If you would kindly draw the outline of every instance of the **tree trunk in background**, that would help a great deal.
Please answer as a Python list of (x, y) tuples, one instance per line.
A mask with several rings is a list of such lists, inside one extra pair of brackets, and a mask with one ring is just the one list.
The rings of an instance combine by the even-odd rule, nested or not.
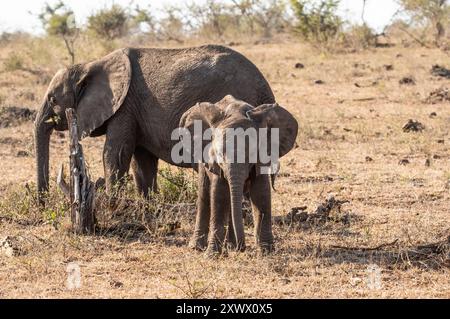
[(84, 159), (82, 147), (79, 143), (79, 138), (76, 114), (72, 108), (66, 110), (66, 114), (68, 123), (70, 140), (70, 190), (71, 218), (73, 231), (78, 234), (90, 234), (94, 233), (95, 227), (94, 204), (95, 190), (95, 185), (90, 181)]

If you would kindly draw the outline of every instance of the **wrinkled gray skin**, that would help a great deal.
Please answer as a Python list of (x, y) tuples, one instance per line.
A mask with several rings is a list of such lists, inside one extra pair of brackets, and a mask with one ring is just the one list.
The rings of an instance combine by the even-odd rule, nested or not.
[(274, 96), (267, 82), (256, 66), (240, 54), (228, 48), (210, 45), (200, 47), (181, 49), (138, 49), (130, 48), (118, 50), (98, 60), (89, 63), (76, 65), (59, 71), (50, 83), (35, 121), (35, 138), (37, 169), (37, 183), (40, 196), (48, 190), (49, 178), (49, 139), (53, 130), (68, 130), (65, 112), (66, 108), (74, 108), (77, 114), (79, 130), (82, 137), (106, 135), (103, 156), (104, 171), (107, 191), (111, 196), (113, 188), (129, 169), (131, 164), (137, 188), (147, 197), (149, 190), (156, 190), (156, 182), (158, 158), (173, 164), (171, 158), (171, 148), (177, 141), (171, 141), (172, 130), (178, 127), (180, 119), (184, 112), (200, 101), (217, 102), (229, 93), (253, 105), (274, 102)]
[[(277, 104), (266, 104), (254, 107), (231, 96), (227, 96), (216, 104), (206, 103), (200, 103), (188, 110), (180, 120), (180, 127), (188, 128), (192, 134), (195, 121), (202, 121), (203, 130), (210, 128), (221, 129), (220, 134), (213, 134), (209, 154), (212, 159), (216, 153), (223, 154), (224, 162), (211, 161), (199, 164), (199, 188), (195, 231), (190, 243), (191, 248), (202, 250), (206, 248), (209, 255), (219, 253), (225, 240), (225, 230), (224, 225), (228, 224), (228, 244), (240, 251), (245, 250), (245, 238), (242, 211), (243, 192), (249, 192), (254, 218), (254, 232), (257, 244), (265, 253), (273, 250), (273, 240), (271, 220), (271, 194), (270, 175), (261, 174), (261, 168), (271, 163), (261, 163), (258, 156), (258, 163), (251, 163), (248, 154), (251, 152), (246, 141), (244, 163), (230, 162), (226, 149), (227, 129), (234, 128), (240, 128), (244, 130), (254, 127), (257, 131), (261, 128), (279, 128), (279, 157), (283, 156), (293, 148), (298, 132), (298, 123), (290, 113)], [(237, 154), (237, 142), (234, 146), (234, 154)], [(266, 142), (270, 143), (270, 134)], [(210, 142), (203, 141), (204, 145)]]

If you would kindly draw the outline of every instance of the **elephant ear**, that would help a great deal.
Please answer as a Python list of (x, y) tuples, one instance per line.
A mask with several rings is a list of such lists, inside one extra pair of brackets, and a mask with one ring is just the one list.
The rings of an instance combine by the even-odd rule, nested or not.
[(298, 123), (291, 113), (290, 113), (285, 109), (277, 104), (263, 104), (247, 112), (247, 116), (257, 123), (259, 127), (275, 128), (279, 128), (279, 156), (281, 157), (285, 155), (294, 147), (298, 132)]
[(253, 106), (241, 100), (236, 99), (234, 96), (230, 95), (226, 95), (223, 99), (216, 103), (214, 104), (217, 106), (226, 114), (224, 115), (230, 115), (236, 113), (234, 112), (239, 112), (243, 115), (247, 115), (246, 114), (249, 110), (253, 109)]
[(129, 58), (125, 50), (118, 50), (101, 59), (87, 64), (82, 67), (81, 75), (77, 87), (77, 107), (78, 127), (81, 133), (81, 138), (88, 136), (112, 116), (114, 115), (123, 103), (128, 92), (131, 80), (131, 66)]
[[(202, 152), (211, 141), (205, 140), (203, 138), (203, 134), (207, 129), (216, 127), (216, 123), (223, 119), (224, 115), (222, 110), (214, 104), (206, 102), (198, 103), (183, 114), (178, 125), (181, 127), (186, 128), (190, 131), (192, 139), (191, 149), (193, 151), (195, 143), (202, 143)], [(202, 164), (211, 172), (218, 175), (220, 174), (220, 169), (216, 161)], [(200, 121), (202, 125), (202, 129), (201, 132), (196, 132), (194, 128), (196, 121)], [(210, 157), (213, 151), (210, 147)], [(194, 162), (193, 153), (192, 155), (192, 162)]]
[(220, 108), (219, 108), (214, 104), (207, 102), (201, 102), (203, 103), (198, 103), (194, 106), (187, 110), (182, 116), (180, 120), (179, 126), (187, 128), (191, 130), (193, 127), (195, 121), (198, 120), (202, 121), (206, 126), (204, 129), (214, 127), (214, 124), (222, 119), (224, 115)]

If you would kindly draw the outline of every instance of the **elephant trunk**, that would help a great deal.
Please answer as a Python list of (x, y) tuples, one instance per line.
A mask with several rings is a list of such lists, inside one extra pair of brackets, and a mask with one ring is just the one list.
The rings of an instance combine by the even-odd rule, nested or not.
[(243, 219), (242, 210), (243, 188), (244, 188), (245, 176), (240, 172), (236, 169), (231, 168), (228, 178), (230, 192), (231, 206), (231, 216), (233, 225), (237, 248), (240, 252), (245, 250), (245, 239)]
[(51, 117), (53, 113), (50, 109), (47, 102), (45, 100), (38, 113), (35, 122), (35, 145), (36, 167), (37, 180), (38, 198), (40, 204), (44, 204), (43, 195), (49, 190), (49, 146), (50, 138), (54, 125), (51, 121)]

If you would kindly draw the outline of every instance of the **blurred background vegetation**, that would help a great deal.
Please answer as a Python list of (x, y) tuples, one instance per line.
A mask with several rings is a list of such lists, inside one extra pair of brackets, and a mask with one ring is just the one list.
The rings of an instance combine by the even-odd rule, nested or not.
[[(365, 23), (363, 9), (361, 23), (357, 24), (347, 21), (337, 14), (340, 0), (206, 0), (201, 3), (187, 0), (177, 5), (166, 6), (162, 11), (153, 9), (151, 5), (144, 7), (133, 5), (126, 7), (114, 4), (94, 12), (82, 26), (77, 22), (72, 10), (62, 1), (54, 5), (46, 4), (41, 12), (35, 13), (39, 18), (46, 35), (33, 35), (21, 32), (11, 33), (4, 32), (0, 36), (0, 45), (13, 48), (9, 56), (3, 57), (4, 70), (25, 69), (37, 71), (47, 68), (55, 68), (68, 65), (98, 57), (116, 48), (127, 46), (185, 46), (206, 43), (215, 43), (233, 46), (239, 44), (254, 44), (285, 41), (300, 41), (310, 44), (319, 50), (342, 52), (361, 50), (394, 45), (436, 47), (448, 52), (450, 48), (450, 5), (448, 0), (396, 0), (401, 7), (381, 32), (376, 32)], [(364, 3), (375, 0), (355, 0)]]

